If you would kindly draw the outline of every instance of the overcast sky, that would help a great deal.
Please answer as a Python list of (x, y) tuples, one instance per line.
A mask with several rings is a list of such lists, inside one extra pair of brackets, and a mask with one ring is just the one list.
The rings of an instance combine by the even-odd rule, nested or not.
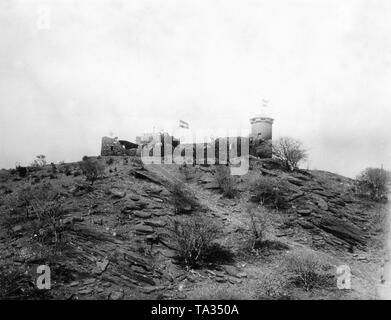
[(13, 167), (15, 163), (28, 164), (38, 154), (45, 154), (50, 162), (81, 160), (82, 155), (99, 155), (101, 137), (111, 133), (123, 139), (134, 140), (135, 136), (154, 126), (158, 128), (168, 121), (187, 120), (193, 130), (221, 127), (248, 128), (250, 117), (260, 112), (262, 98), (269, 100), (274, 119), (274, 138), (288, 135), (302, 140), (309, 150), (309, 167), (354, 176), (364, 167), (382, 165), (390, 169), (391, 143), (390, 127), (391, 123), (391, 1), (329, 0), (277, 0), (269, 1), (233, 0), (207, 0), (57, 1), (15, 1), (1, 0), (0, 8), (0, 167)]

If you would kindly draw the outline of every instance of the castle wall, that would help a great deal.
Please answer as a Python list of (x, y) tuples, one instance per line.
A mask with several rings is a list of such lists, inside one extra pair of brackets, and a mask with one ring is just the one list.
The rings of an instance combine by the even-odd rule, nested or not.
[(123, 140), (119, 141), (118, 140), (117, 138), (103, 137), (102, 139), (101, 154), (103, 156), (135, 156), (137, 153), (137, 149), (138, 145)]

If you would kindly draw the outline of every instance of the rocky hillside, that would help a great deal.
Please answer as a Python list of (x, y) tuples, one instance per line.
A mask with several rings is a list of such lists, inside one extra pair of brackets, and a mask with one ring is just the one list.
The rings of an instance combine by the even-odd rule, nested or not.
[[(105, 167), (104, 175), (92, 184), (86, 181), (77, 163), (31, 168), (23, 174), (15, 170), (4, 170), (0, 173), (1, 223), (0, 235), (1, 291), (2, 298), (116, 299), (141, 299), (244, 298), (253, 299), (266, 296), (258, 291), (266, 287), (265, 274), (280, 277), (272, 283), (284, 283), (277, 296), (293, 299), (311, 298), (320, 299), (376, 298), (383, 257), (384, 218), (387, 206), (354, 196), (354, 180), (327, 172), (302, 170), (292, 173), (285, 172), (273, 161), (251, 159), (251, 168), (247, 175), (234, 178), (235, 197), (224, 197), (216, 180), (215, 166), (188, 166), (185, 174), (178, 165), (143, 165), (137, 157), (104, 157), (98, 159)], [(178, 215), (173, 204), (173, 188), (177, 184), (191, 193), (195, 201), (183, 204), (183, 215), (202, 214), (219, 226), (219, 235), (215, 242), (219, 249), (208, 261), (197, 269), (187, 268), (177, 261), (177, 246), (171, 235), (172, 219)], [(53, 201), (61, 204), (61, 216), (56, 220), (59, 236), (56, 242), (45, 236), (45, 226), (37, 224), (36, 216), (26, 215), (26, 193), (44, 184), (49, 184), (54, 192)], [(331, 280), (327, 286), (305, 290), (289, 282), (290, 275), (285, 273), (287, 258), (310, 252), (325, 266)], [(263, 246), (246, 250), (252, 232), (248, 206), (257, 202), (256, 180), (272, 179), (277, 186), (280, 205), (267, 204), (260, 206), (267, 218)], [(335, 267), (348, 264), (352, 271), (352, 290), (339, 290), (336, 286)], [(36, 290), (37, 266), (43, 264), (51, 266), (52, 287), (49, 291)]]

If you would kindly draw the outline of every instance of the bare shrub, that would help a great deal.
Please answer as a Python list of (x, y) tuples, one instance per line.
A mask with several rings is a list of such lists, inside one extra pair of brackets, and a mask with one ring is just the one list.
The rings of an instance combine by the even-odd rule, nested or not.
[(33, 198), (31, 186), (27, 186), (12, 194), (8, 196), (4, 199), (4, 204), (6, 208), (7, 214), (4, 220), (4, 225), (9, 232), (12, 228), (12, 227), (19, 223), (23, 223), (29, 220), (29, 218), (33, 218), (32, 211), (31, 203)]
[(106, 160), (106, 164), (110, 166), (111, 165), (116, 161), (114, 159), (110, 157), (111, 158), (109, 158)]
[(180, 182), (174, 184), (170, 187), (171, 195), (171, 200), (174, 207), (175, 214), (189, 213), (193, 211), (200, 206), (194, 193), (188, 188), (187, 188), (185, 184)]
[(277, 209), (283, 209), (287, 207), (288, 203), (284, 196), (285, 183), (281, 180), (274, 178), (266, 176), (259, 176), (254, 178), (250, 184), (250, 190), (253, 194), (251, 200), (263, 206), (268, 205), (276, 208)]
[(287, 281), (280, 275), (274, 272), (270, 272), (262, 275), (258, 281), (257, 285), (256, 294), (257, 299), (264, 300), (285, 300), (289, 299), (289, 295), (287, 287), (288, 287)]
[(287, 260), (287, 269), (292, 275), (292, 280), (295, 285), (302, 287), (305, 291), (309, 291), (316, 287), (320, 287), (329, 286), (330, 274), (325, 274), (324, 269), (327, 269), (314, 254), (302, 251), (296, 254), (290, 255)]
[(53, 162), (50, 164), (51, 168), (51, 173), (54, 175), (58, 173), (57, 167)]
[(192, 177), (191, 172), (189, 167), (186, 163), (185, 161), (179, 168), (179, 172), (183, 175), (184, 181), (189, 181)]
[(249, 218), (249, 223), (252, 236), (251, 235), (250, 242), (250, 251), (254, 250), (257, 244), (261, 243), (264, 239), (268, 225), (267, 214), (264, 208), (252, 205), (249, 205), (246, 210), (248, 214)]
[(262, 140), (260, 141), (255, 141), (254, 143), (253, 150), (253, 154), (257, 157), (261, 159), (265, 159), (273, 157), (272, 156), (272, 143), (269, 141)]
[(218, 184), (220, 189), (225, 197), (229, 198), (233, 198), (235, 196), (235, 192), (233, 180), (230, 172), (230, 168), (228, 166), (222, 165), (217, 165), (215, 169), (215, 178)]
[(86, 177), (86, 180), (91, 182), (91, 185), (99, 178), (104, 175), (104, 167), (101, 163), (101, 162), (95, 159), (83, 157), (83, 162), (82, 160), (79, 164), (81, 170)]
[(18, 176), (22, 178), (27, 176), (28, 171), (26, 167), (23, 167), (19, 165), (16, 166), (16, 172), (20, 175)]
[(46, 183), (39, 185), (32, 189), (30, 194), (31, 198), (28, 200), (31, 212), (37, 219), (34, 226), (38, 231), (36, 235), (41, 242), (46, 242), (51, 240), (57, 245), (62, 240), (61, 238), (63, 229), (63, 225), (61, 220), (64, 214), (64, 211), (62, 207), (62, 202), (57, 192), (53, 188), (51, 184)]
[(5, 220), (5, 223), (8, 224), (8, 228), (11, 228), (18, 223), (24, 223), (31, 220), (33, 229), (36, 239), (43, 243), (52, 243), (56, 244), (60, 243), (62, 239), (63, 225), (61, 220), (64, 214), (64, 212), (61, 199), (58, 193), (55, 191), (50, 183), (43, 183), (33, 187), (29, 186), (22, 189), (15, 195), (9, 198), (7, 202), (8, 216)]
[(179, 217), (173, 218), (170, 230), (178, 253), (179, 260), (187, 266), (192, 267), (196, 267), (200, 265), (204, 259), (205, 255), (212, 246), (214, 240), (216, 240), (218, 233), (218, 229), (213, 221), (199, 215), (192, 215), (194, 216)]
[(384, 198), (386, 198), (389, 192), (390, 173), (385, 170), (381, 168), (367, 168), (361, 172), (361, 174), (357, 178), (357, 194), (364, 195), (368, 194), (372, 200), (378, 201)]
[(307, 158), (307, 152), (300, 141), (289, 137), (284, 137), (279, 139), (273, 143), (272, 150), (274, 158), (278, 159), (284, 166), (286, 170), (293, 171), (298, 168), (299, 163)]
[(66, 176), (70, 176), (72, 173), (72, 165), (70, 164), (64, 164), (63, 167), (63, 172)]

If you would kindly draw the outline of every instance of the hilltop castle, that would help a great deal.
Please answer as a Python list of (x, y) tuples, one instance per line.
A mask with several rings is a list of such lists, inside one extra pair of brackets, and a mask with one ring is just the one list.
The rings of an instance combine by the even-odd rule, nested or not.
[[(131, 142), (124, 140), (118, 140), (118, 138), (102, 137), (101, 156), (132, 156), (141, 155), (141, 151), (144, 146), (152, 144), (160, 144), (162, 149), (161, 155), (164, 155), (164, 149), (168, 147), (167, 143), (171, 143), (170, 148), (174, 149), (180, 144), (180, 140), (164, 132), (154, 134), (145, 134), (142, 136), (136, 138), (136, 143)], [(241, 139), (248, 139), (249, 153), (254, 156), (261, 158), (272, 158), (272, 146), (271, 142), (272, 138), (272, 128), (274, 120), (273, 118), (262, 115), (258, 115), (250, 119), (251, 129), (249, 137), (241, 137)], [(219, 146), (226, 143), (229, 151), (231, 147), (228, 142), (235, 138), (222, 137), (214, 140), (213, 143), (193, 143), (194, 148), (199, 147), (203, 148), (206, 150), (212, 147), (215, 147), (215, 154), (219, 155)], [(236, 145), (240, 150), (240, 144)]]

